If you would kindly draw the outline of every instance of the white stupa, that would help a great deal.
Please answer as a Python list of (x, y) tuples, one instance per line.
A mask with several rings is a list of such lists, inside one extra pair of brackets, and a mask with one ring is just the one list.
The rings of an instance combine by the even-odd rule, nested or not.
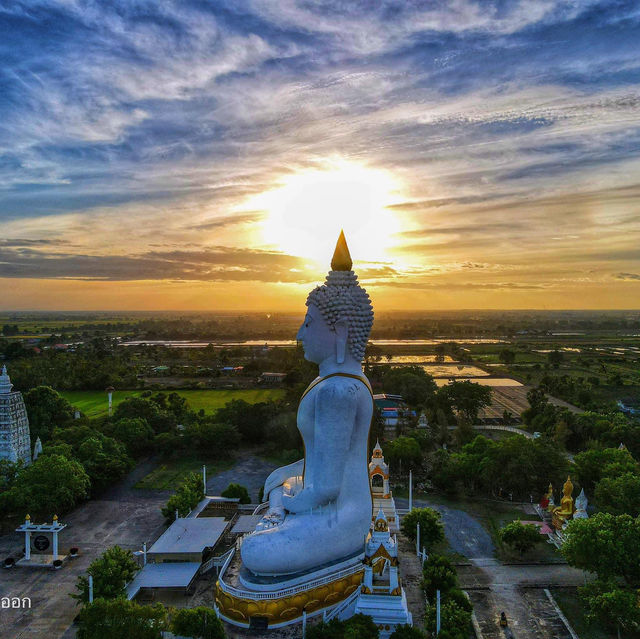
[(3, 366), (0, 376), (0, 459), (6, 459), (13, 462), (21, 460), (26, 464), (31, 464), (31, 449), (29, 423), (25, 405), (21, 393), (13, 390), (13, 386), (7, 373), (6, 366)]
[(399, 578), (397, 538), (390, 531), (384, 511), (380, 507), (365, 545), (364, 573), (362, 585), (352, 613), (370, 615), (378, 627), (381, 639), (388, 639), (398, 625), (413, 625), (412, 616), (408, 609), (407, 599)]
[(584, 519), (588, 518), (587, 508), (588, 504), (588, 501), (583, 488), (580, 493), (575, 503), (576, 509), (573, 515), (573, 519)]

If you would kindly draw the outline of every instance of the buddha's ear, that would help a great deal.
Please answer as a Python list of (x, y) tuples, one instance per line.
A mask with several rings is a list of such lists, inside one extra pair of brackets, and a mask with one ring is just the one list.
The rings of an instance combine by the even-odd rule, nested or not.
[(347, 320), (341, 319), (334, 324), (336, 335), (336, 360), (339, 365), (345, 362), (348, 336), (348, 324)]

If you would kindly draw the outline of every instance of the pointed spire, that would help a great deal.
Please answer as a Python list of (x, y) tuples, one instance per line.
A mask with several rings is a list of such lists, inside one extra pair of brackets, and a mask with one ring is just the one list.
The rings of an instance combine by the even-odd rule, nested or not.
[(0, 394), (6, 394), (11, 392), (13, 386), (11, 382), (7, 372), (6, 365), (3, 365), (2, 370), (0, 376)]
[(332, 270), (337, 271), (348, 271), (352, 270), (353, 263), (349, 251), (344, 234), (344, 230), (341, 230), (331, 263)]

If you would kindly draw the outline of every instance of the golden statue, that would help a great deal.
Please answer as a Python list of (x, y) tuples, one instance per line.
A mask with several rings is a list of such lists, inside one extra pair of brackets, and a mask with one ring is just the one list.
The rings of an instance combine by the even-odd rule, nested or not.
[(567, 521), (572, 518), (575, 510), (574, 501), (572, 497), (573, 485), (569, 475), (563, 487), (563, 496), (559, 507), (554, 508), (552, 520), (553, 525), (557, 530), (561, 530)]

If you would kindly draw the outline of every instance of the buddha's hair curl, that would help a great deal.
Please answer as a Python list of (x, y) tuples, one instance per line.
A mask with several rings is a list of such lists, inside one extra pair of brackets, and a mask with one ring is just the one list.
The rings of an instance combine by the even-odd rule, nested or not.
[(331, 270), (327, 276), (324, 284), (317, 287), (309, 293), (306, 303), (307, 307), (312, 304), (316, 306), (331, 329), (335, 329), (336, 322), (340, 320), (346, 320), (348, 325), (348, 347), (351, 354), (358, 362), (363, 361), (367, 343), (373, 322), (374, 313), (370, 299), (365, 289), (360, 286), (357, 277), (353, 271), (341, 271)]

